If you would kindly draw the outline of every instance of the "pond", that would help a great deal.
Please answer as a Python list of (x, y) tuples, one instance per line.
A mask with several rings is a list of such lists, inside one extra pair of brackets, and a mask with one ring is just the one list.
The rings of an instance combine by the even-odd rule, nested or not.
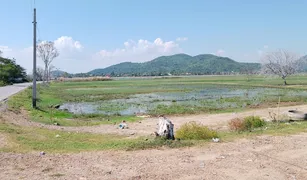
[(305, 91), (271, 88), (240, 88), (242, 89), (227, 87), (205, 87), (207, 88), (188, 91), (174, 92), (161, 92), (145, 94), (140, 94), (132, 95), (124, 99), (115, 99), (106, 101), (71, 103), (64, 103), (59, 109), (68, 111), (75, 114), (95, 114), (118, 115), (124, 115), (147, 114), (154, 110), (159, 106), (167, 107), (173, 105), (196, 108), (203, 107), (219, 109), (236, 108), (244, 108), (250, 105), (258, 105), (263, 102), (269, 100), (277, 101), (279, 97), (285, 98), (290, 97), (300, 97), (307, 98), (307, 92)]

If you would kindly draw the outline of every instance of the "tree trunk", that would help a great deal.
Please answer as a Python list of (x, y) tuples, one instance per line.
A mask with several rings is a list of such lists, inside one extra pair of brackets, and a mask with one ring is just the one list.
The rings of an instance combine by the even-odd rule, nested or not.
[(285, 87), (287, 84), (286, 80), (287, 79), (283, 78), (284, 82)]
[(174, 140), (175, 139), (174, 136), (174, 126), (170, 120), (165, 117), (160, 117), (159, 120), (158, 127), (158, 131), (156, 133), (157, 136), (165, 137), (166, 139), (170, 139)]
[(47, 83), (48, 81), (48, 67), (46, 63), (45, 68), (44, 75), (44, 79)]

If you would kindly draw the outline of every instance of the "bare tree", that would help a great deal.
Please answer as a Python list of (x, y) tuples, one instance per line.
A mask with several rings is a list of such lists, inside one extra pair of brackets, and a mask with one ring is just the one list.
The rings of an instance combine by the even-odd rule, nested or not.
[(59, 53), (54, 45), (54, 43), (50, 41), (44, 41), (40, 43), (39, 43), (37, 47), (37, 51), (38, 55), (42, 60), (44, 63), (45, 67), (44, 76), (44, 80), (49, 81), (49, 67), (51, 63), (55, 58), (59, 56)]
[(44, 76), (44, 69), (40, 67), (38, 67), (36, 71), (36, 78), (38, 81), (42, 81)]
[(274, 52), (270, 52), (265, 54), (262, 59), (262, 68), (261, 70), (263, 74), (270, 75), (276, 75), (282, 78), (284, 82), (284, 85), (287, 85), (286, 78), (291, 75), (295, 74), (298, 70), (299, 66), (299, 56), (295, 53), (280, 49), (280, 50)]

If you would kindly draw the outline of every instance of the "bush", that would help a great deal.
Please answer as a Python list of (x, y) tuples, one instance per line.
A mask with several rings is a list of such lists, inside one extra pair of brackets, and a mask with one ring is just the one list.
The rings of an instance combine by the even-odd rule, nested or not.
[(183, 125), (177, 130), (176, 134), (176, 138), (187, 140), (203, 140), (210, 139), (218, 137), (218, 136), (217, 132), (208, 128), (208, 127), (195, 122), (190, 122)]
[(231, 119), (228, 124), (230, 129), (230, 130), (237, 131), (244, 131), (245, 129), (244, 122), (243, 124), (243, 119), (237, 118), (233, 118), (235, 119)]
[(265, 126), (265, 121), (263, 120), (258, 116), (248, 116), (243, 119), (237, 118), (233, 118), (235, 119), (230, 120), (229, 125), (228, 123), (230, 129), (236, 131), (250, 131), (256, 128), (259, 128)]
[(262, 127), (266, 124), (264, 120), (263, 120), (258, 116), (247, 116), (249, 117), (245, 117), (244, 120), (244, 124), (248, 130), (255, 129), (253, 128), (258, 128)]

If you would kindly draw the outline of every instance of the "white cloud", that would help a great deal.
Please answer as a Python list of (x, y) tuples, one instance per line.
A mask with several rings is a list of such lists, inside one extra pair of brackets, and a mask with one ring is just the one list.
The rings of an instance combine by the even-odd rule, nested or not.
[(127, 61), (132, 62), (142, 62), (151, 60), (159, 56), (165, 55), (169, 55), (182, 52), (182, 50), (179, 46), (179, 44), (173, 41), (164, 41), (160, 38), (156, 38), (153, 42), (146, 40), (141, 39), (137, 41), (130, 40), (126, 42), (124, 42), (124, 47), (112, 50), (102, 50), (97, 53), (94, 58), (96, 59), (96, 63), (101, 65), (99, 66), (101, 67), (105, 67), (114, 64)]
[(270, 47), (268, 45), (264, 45), (263, 47), (264, 49), (268, 49)]
[(222, 49), (218, 49), (220, 50), (216, 50), (218, 51), (214, 54), (217, 56), (223, 56), (225, 53), (226, 52)]
[[(159, 56), (165, 55), (169, 55), (182, 52), (178, 42), (174, 41), (163, 41), (160, 37), (152, 41), (141, 39), (136, 41), (132, 40), (127, 41), (123, 43), (123, 47), (110, 50), (103, 49), (96, 53), (92, 53), (91, 50), (85, 48), (79, 41), (75, 40), (71, 37), (67, 36), (62, 36), (55, 40), (54, 39), (54, 43), (60, 54), (52, 63), (55, 67), (65, 71), (74, 73), (81, 72), (87, 72), (93, 69), (98, 68), (103, 68), (115, 64), (128, 61), (133, 62), (142, 62), (151, 60)], [(26, 68), (28, 73), (32, 72), (33, 50), (32, 45), (23, 49), (18, 49), (10, 48), (6, 46), (0, 46), (4, 57), (15, 58), (18, 64)], [(37, 66), (43, 67), (42, 61), (37, 57)]]
[(7, 46), (1, 46), (0, 44), (0, 50), (3, 52), (8, 52), (13, 50), (11, 49)]
[(64, 36), (61, 37), (54, 41), (54, 44), (56, 48), (62, 51), (67, 51), (82, 50), (83, 48), (83, 47), (79, 41), (75, 41), (72, 37)]
[(189, 39), (186, 37), (179, 37), (175, 40), (179, 42), (182, 41), (187, 41)]

